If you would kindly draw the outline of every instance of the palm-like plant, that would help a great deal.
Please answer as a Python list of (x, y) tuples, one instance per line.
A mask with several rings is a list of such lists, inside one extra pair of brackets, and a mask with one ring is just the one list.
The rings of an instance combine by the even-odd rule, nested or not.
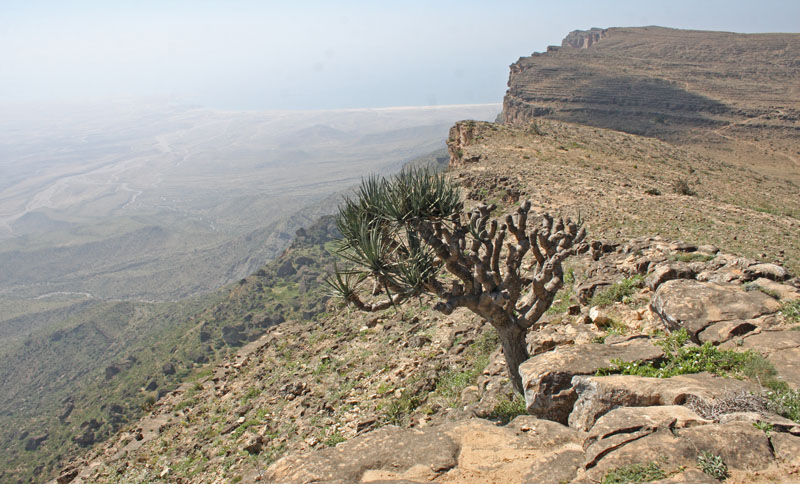
[[(391, 179), (372, 177), (363, 180), (355, 198), (346, 200), (335, 219), (342, 236), (338, 252), (351, 266), (338, 271), (328, 282), (345, 301), (364, 311), (379, 311), (423, 293), (435, 294), (440, 300), (434, 308), (448, 315), (457, 307), (465, 307), (489, 321), (498, 330), (513, 387), (519, 392), (523, 390), (518, 368), (528, 357), (525, 335), (552, 304), (555, 294), (563, 284), (562, 262), (567, 257), (585, 248), (585, 231), (579, 222), (558, 219), (543, 213), (539, 227), (529, 227), (530, 202), (524, 202), (513, 215), (507, 215), (502, 224), (490, 217), (496, 206), (482, 205), (468, 212), (464, 211), (459, 189), (442, 174), (434, 174), (424, 170), (407, 170)], [(376, 302), (365, 302), (359, 287), (368, 279), (373, 281), (372, 295)]]

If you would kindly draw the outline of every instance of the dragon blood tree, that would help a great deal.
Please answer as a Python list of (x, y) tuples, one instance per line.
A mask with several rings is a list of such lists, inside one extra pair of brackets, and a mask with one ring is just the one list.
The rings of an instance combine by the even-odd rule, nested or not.
[[(585, 231), (579, 222), (554, 218), (547, 214), (539, 216), (540, 222), (534, 224), (530, 212), (531, 202), (527, 201), (500, 223), (491, 217), (496, 205), (483, 205), (466, 212), (458, 188), (442, 174), (434, 174), (424, 170), (407, 170), (389, 180), (373, 176), (363, 180), (355, 196), (344, 201), (335, 219), (342, 235), (338, 253), (350, 263), (347, 269), (338, 269), (327, 281), (345, 301), (364, 311), (380, 311), (424, 293), (434, 294), (440, 300), (433, 309), (449, 315), (457, 308), (464, 307), (490, 322), (498, 333), (513, 386), (517, 392), (524, 393), (518, 366), (529, 357), (525, 335), (552, 304), (556, 294), (563, 284), (562, 261), (584, 248)], [(371, 279), (371, 288), (363, 283)]]

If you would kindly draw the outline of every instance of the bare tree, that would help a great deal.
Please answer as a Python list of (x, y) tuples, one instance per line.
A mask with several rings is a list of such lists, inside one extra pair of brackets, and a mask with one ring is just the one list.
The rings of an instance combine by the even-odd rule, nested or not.
[[(389, 180), (373, 177), (363, 180), (356, 197), (345, 201), (337, 216), (337, 225), (343, 236), (339, 252), (353, 266), (336, 272), (329, 282), (346, 301), (364, 311), (383, 310), (423, 293), (435, 294), (440, 300), (433, 309), (449, 315), (457, 308), (464, 307), (489, 321), (498, 332), (512, 383), (516, 391), (524, 393), (518, 366), (528, 358), (526, 334), (552, 304), (556, 293), (563, 285), (562, 261), (585, 247), (585, 232), (579, 221), (556, 219), (547, 214), (541, 215), (539, 224), (530, 223), (530, 201), (523, 202), (515, 213), (507, 215), (502, 223), (492, 218), (495, 205), (482, 205), (468, 212), (464, 211), (458, 188), (443, 175), (410, 169)], [(367, 279), (373, 282), (371, 291), (358, 291)]]

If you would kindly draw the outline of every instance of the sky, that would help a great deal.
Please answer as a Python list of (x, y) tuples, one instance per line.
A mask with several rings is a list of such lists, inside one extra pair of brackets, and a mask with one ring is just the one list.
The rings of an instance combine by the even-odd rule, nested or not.
[(509, 65), (519, 58), (559, 44), (569, 31), (594, 27), (661, 25), (666, 27), (743, 32), (800, 32), (800, 0), (694, 0), (690, 1), (606, 0), (537, 1), (485, 0), (384, 2), (380, 1), (230, 1), (0, 0), (0, 104), (94, 102), (113, 99), (145, 99), (231, 110), (322, 109), (488, 103), (500, 103), (505, 92)]

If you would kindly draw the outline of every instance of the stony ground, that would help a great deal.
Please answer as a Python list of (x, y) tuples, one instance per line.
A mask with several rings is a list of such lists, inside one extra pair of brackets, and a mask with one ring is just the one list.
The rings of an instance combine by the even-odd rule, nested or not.
[[(788, 412), (769, 399), (766, 378), (774, 379), (769, 388), (783, 387), (785, 394), (799, 398), (800, 320), (785, 308), (800, 307), (800, 279), (790, 279), (780, 267), (720, 253), (713, 247), (698, 247), (655, 239), (641, 239), (616, 247), (596, 261), (578, 259), (572, 269), (579, 282), (560, 295), (574, 305), (528, 339), (534, 357), (522, 365), (528, 415), (519, 416), (506, 425), (476, 417), (412, 429), (385, 427), (329, 449), (285, 457), (267, 468), (266, 479), (277, 483), (333, 483), (366, 482), (518, 483), (669, 482), (715, 483), (720, 475), (733, 482), (796, 482), (800, 476), (800, 415), (789, 412), (795, 421), (778, 414)], [(686, 331), (685, 347), (716, 354), (729, 348), (756, 361), (722, 371), (713, 366), (666, 378), (613, 374), (621, 361), (641, 364), (668, 360), (664, 334), (682, 329)], [(631, 279), (639, 282), (615, 302), (613, 295)], [(612, 480), (626, 474), (637, 475), (640, 480)], [(485, 389), (478, 385), (477, 399)], [(694, 295), (683, 292), (688, 286)]]
[(649, 362), (664, 360), (664, 333), (686, 328), (690, 346), (705, 343), (742, 352), (756, 350), (792, 390), (799, 387), (800, 322), (784, 314), (788, 303), (800, 299), (800, 281), (774, 265), (721, 253), (715, 247), (666, 242), (662, 239), (637, 239), (623, 245), (608, 244), (597, 261), (588, 254), (569, 262), (572, 283), (561, 292), (543, 327), (528, 337), (532, 359), (522, 366), (526, 387), (526, 406), (513, 400), (493, 331), (466, 312), (443, 318), (428, 310), (428, 303), (371, 317), (343, 311), (315, 322), (285, 322), (197, 381), (187, 384), (155, 405), (152, 414), (65, 472), (63, 482), (106, 482), (380, 482), (597, 482), (611, 472), (633, 466), (654, 466), (673, 482), (714, 482), (698, 468), (697, 458), (705, 452), (722, 460), (734, 482), (752, 482), (758, 476), (784, 476), (767, 482), (791, 482), (800, 468), (800, 424), (774, 413), (780, 409), (754, 397), (765, 392), (757, 378), (730, 371), (727, 378), (706, 372), (659, 379), (628, 375), (597, 376), (600, 369), (613, 368), (616, 361)]

